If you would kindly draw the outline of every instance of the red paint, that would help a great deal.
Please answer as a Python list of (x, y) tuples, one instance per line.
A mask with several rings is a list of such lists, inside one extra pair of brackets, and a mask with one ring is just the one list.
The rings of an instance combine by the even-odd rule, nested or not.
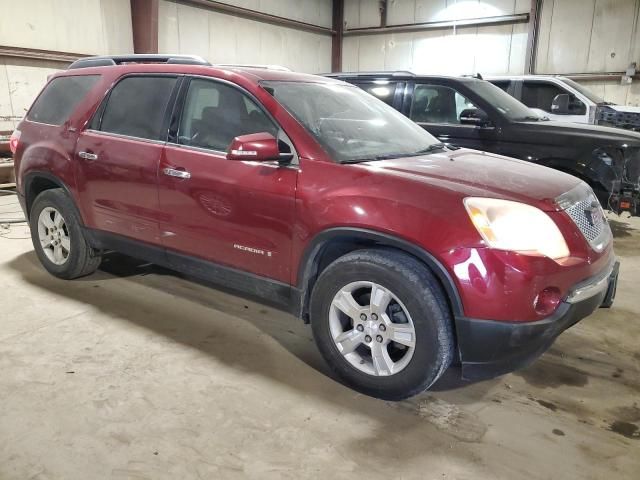
[(256, 161), (260, 162), (264, 161), (275, 160), (279, 159), (279, 150), (277, 140), (270, 134), (265, 132), (240, 136), (235, 138), (229, 147), (226, 158), (229, 160), (250, 161)]
[[(459, 291), (465, 316), (511, 322), (536, 320), (550, 314), (534, 307), (541, 292), (557, 292), (564, 297), (572, 286), (603, 270), (613, 253), (611, 245), (599, 254), (591, 248), (566, 213), (558, 210), (551, 200), (574, 187), (579, 179), (533, 164), (466, 150), (355, 165), (336, 164), (302, 126), (281, 105), (258, 84), (260, 80), (300, 80), (330, 83), (334, 80), (286, 72), (262, 70), (233, 71), (211, 67), (180, 65), (128, 65), (67, 71), (61, 74), (99, 74), (103, 76), (65, 125), (57, 127), (22, 121), (19, 128), (22, 132), (15, 159), (19, 179), (33, 171), (49, 171), (67, 185), (87, 225), (296, 285), (300, 262), (314, 237), (326, 229), (339, 226), (358, 227), (390, 234), (419, 246), (437, 259), (447, 269)], [(224, 154), (173, 145), (121, 138), (86, 130), (87, 122), (109, 89), (122, 75), (139, 72), (170, 72), (223, 78), (246, 89), (260, 101), (293, 141), (300, 161), (297, 168), (257, 162), (229, 160)], [(528, 203), (547, 211), (564, 234), (572, 256), (559, 264), (551, 259), (490, 249), (486, 247), (469, 219), (461, 200), (468, 196), (489, 196)], [(268, 155), (273, 154), (271, 139), (253, 137), (242, 142)], [(165, 168), (190, 171), (191, 179), (184, 180), (162, 174)], [(96, 162), (78, 158), (80, 150), (98, 155)], [(243, 246), (259, 251), (249, 253)]]

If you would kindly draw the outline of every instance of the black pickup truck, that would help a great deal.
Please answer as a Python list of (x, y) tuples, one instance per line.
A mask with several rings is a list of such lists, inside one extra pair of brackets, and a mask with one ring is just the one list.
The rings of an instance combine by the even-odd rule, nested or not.
[(422, 76), (406, 72), (368, 72), (364, 73), (335, 73), (327, 75), (356, 85), (382, 100), (416, 122), (444, 143), (495, 153), (541, 164), (579, 177), (592, 187), (603, 207), (618, 213), (627, 211), (636, 216), (640, 215), (640, 134), (631, 131), (599, 126), (553, 122), (540, 115), (489, 82), (471, 77)]

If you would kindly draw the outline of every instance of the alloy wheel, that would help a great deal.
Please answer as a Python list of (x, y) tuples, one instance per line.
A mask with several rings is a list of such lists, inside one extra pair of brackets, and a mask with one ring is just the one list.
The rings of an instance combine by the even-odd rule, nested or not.
[(337, 292), (331, 304), (329, 314), (329, 324), (331, 335), (338, 350), (351, 365), (362, 372), (375, 376), (387, 376), (396, 374), (405, 368), (410, 361), (415, 350), (416, 336), (413, 322), (406, 308), (393, 292), (381, 285), (366, 281), (349, 283)]
[(38, 218), (38, 234), (41, 246), (45, 254), (50, 261), (56, 265), (63, 265), (68, 259), (70, 252), (70, 240), (68, 228), (62, 215), (54, 207), (45, 207), (41, 212)]

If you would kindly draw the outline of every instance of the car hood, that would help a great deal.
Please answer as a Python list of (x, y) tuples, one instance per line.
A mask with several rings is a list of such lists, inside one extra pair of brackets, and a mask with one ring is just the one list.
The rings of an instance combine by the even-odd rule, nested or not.
[(468, 149), (458, 149), (441, 153), (387, 160), (371, 161), (363, 164), (379, 173), (398, 176), (411, 180), (426, 183), (436, 188), (453, 191), (463, 196), (477, 196), (506, 199), (531, 204), (549, 212), (561, 209), (555, 203), (556, 198), (572, 189), (582, 181), (575, 177), (549, 168), (531, 163), (497, 155)]
[(541, 142), (547, 143), (564, 142), (571, 138), (581, 138), (588, 139), (593, 142), (598, 142), (603, 144), (624, 143), (640, 146), (640, 134), (632, 131), (616, 128), (596, 125), (551, 121), (540, 121), (536, 122), (518, 122), (523, 126), (531, 133), (545, 136), (541, 137)]

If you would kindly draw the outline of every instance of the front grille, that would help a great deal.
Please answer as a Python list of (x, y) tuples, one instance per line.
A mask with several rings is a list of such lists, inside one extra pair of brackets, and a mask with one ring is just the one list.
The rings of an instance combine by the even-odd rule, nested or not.
[(587, 197), (566, 210), (569, 215), (589, 242), (595, 241), (602, 233), (604, 227), (604, 223), (603, 215), (598, 202), (594, 197), (591, 198)]
[[(584, 185), (577, 191), (574, 189), (561, 197), (565, 197), (565, 202), (571, 198), (570, 204), (564, 203), (565, 210), (592, 247), (597, 251), (601, 251), (607, 244), (611, 236), (611, 232), (603, 210), (590, 188)], [(558, 203), (562, 205), (562, 200)]]

